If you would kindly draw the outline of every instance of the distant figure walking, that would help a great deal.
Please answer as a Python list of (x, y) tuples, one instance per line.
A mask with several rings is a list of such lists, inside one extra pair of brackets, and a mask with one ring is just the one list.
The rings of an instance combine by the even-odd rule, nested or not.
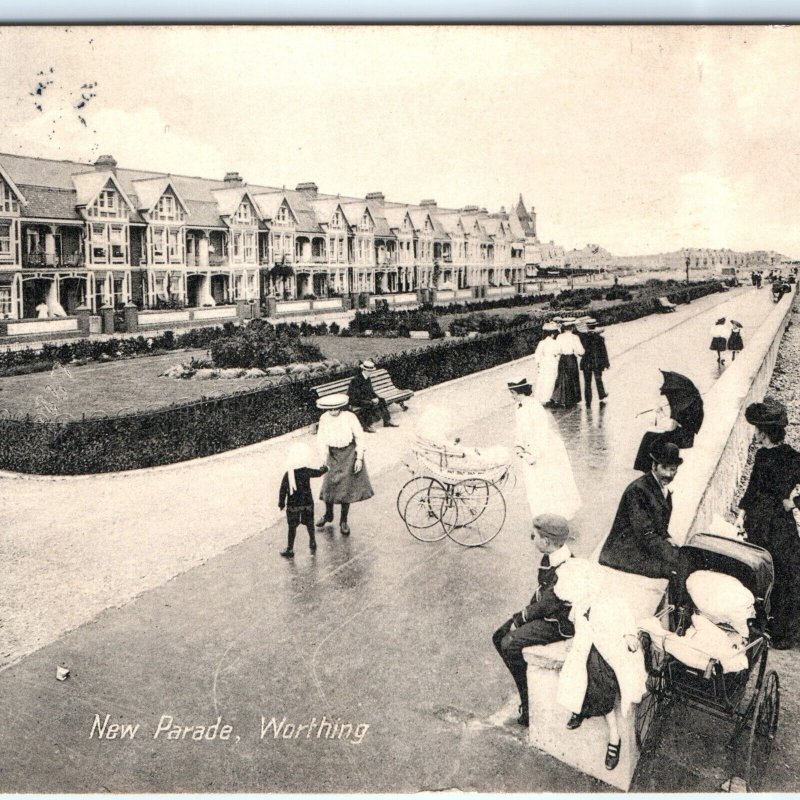
[(592, 380), (594, 376), (600, 402), (604, 402), (608, 395), (603, 383), (602, 372), (610, 367), (608, 354), (602, 328), (597, 328), (597, 321), (589, 317), (578, 319), (577, 332), (585, 352), (580, 364), (584, 379), (584, 398), (586, 405), (591, 405), (592, 399)]
[(731, 320), (731, 332), (727, 344), (728, 349), (731, 353), (731, 360), (734, 362), (737, 352), (743, 351), (744, 345), (741, 333), (743, 326), (741, 323), (735, 320)]
[(538, 344), (534, 353), (534, 361), (536, 372), (534, 383), (534, 396), (543, 405), (550, 403), (552, 397), (558, 372), (559, 354), (556, 339), (560, 332), (559, 326), (553, 322), (548, 322), (542, 326), (543, 337)]
[(564, 331), (555, 339), (559, 355), (558, 372), (552, 398), (553, 405), (569, 408), (575, 406), (581, 399), (578, 359), (584, 356), (584, 349), (579, 338), (575, 333), (576, 320), (571, 317), (562, 321)]
[(717, 352), (717, 363), (720, 367), (725, 364), (725, 360), (721, 355), (727, 351), (727, 344), (730, 334), (730, 328), (724, 316), (716, 321), (715, 325), (711, 328), (711, 341), (709, 349)]

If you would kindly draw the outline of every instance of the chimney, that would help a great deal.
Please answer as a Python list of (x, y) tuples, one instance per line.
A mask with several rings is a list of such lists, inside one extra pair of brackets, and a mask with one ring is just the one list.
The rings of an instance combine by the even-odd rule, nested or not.
[(297, 184), (296, 191), (310, 198), (315, 198), (318, 193), (318, 187), (316, 183), (312, 181), (313, 182), (302, 182)]
[(100, 155), (94, 164), (95, 169), (98, 171), (110, 171), (116, 175), (117, 162), (112, 155)]
[(237, 171), (226, 172), (224, 179), (224, 183), (230, 186), (238, 186), (243, 185), (244, 182), (240, 175)]
[(466, 213), (475, 213), (479, 211), (479, 210), (478, 206), (473, 205), (469, 205), (461, 208), (461, 212)]
[(383, 192), (378, 191), (374, 192), (366, 193), (365, 199), (368, 201), (372, 201), (382, 204), (385, 200), (385, 196)]
[(419, 205), (422, 207), (437, 208), (437, 203), (435, 199), (422, 199)]

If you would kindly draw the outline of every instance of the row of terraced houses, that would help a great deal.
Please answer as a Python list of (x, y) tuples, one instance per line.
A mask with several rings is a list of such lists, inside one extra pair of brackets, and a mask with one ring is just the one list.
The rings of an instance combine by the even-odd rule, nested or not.
[(113, 156), (102, 156), (93, 164), (0, 154), (0, 319), (70, 316), (81, 306), (96, 314), (100, 309), (134, 304), (141, 309), (210, 307), (240, 302), (332, 297), (363, 293), (389, 296), (429, 288), (457, 292), (472, 287), (496, 287), (504, 293), (522, 291), (540, 266), (563, 265), (564, 248), (538, 241), (535, 210), (527, 210), (521, 194), (511, 210), (492, 213), (477, 206), (441, 209), (433, 199), (414, 204), (387, 201), (381, 192), (370, 193), (363, 199), (320, 194), (315, 183), (301, 183), (293, 190), (247, 184), (236, 171), (216, 180), (118, 168)]

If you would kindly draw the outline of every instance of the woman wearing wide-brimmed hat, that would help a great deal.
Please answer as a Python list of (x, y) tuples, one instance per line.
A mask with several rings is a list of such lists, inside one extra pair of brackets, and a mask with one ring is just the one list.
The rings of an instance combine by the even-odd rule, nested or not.
[(743, 326), (740, 322), (732, 319), (731, 322), (731, 332), (727, 344), (728, 349), (731, 353), (731, 360), (734, 361), (737, 353), (744, 349), (743, 339), (741, 333)]
[(346, 536), (350, 534), (348, 515), (350, 504), (371, 498), (374, 494), (364, 461), (365, 446), (363, 429), (356, 415), (346, 409), (350, 398), (344, 394), (334, 394), (320, 399), (316, 406), (324, 412), (320, 420), (317, 435), (317, 441), (329, 471), (325, 475), (320, 495), (326, 506), (325, 514), (317, 523), (318, 529), (334, 522), (334, 505), (340, 505), (340, 532)]
[(557, 376), (552, 397), (552, 403), (557, 406), (569, 408), (574, 406), (581, 401), (581, 394), (578, 359), (584, 357), (584, 347), (575, 332), (576, 322), (575, 318), (567, 318), (562, 321), (563, 330), (555, 340), (559, 357)]
[(556, 339), (560, 332), (560, 327), (554, 320), (544, 324), (542, 328), (542, 338), (537, 345), (533, 358), (535, 366), (534, 395), (539, 402), (544, 405), (551, 402), (558, 372), (559, 354)]
[(756, 427), (755, 441), (758, 446), (748, 486), (739, 503), (740, 511), (736, 521), (744, 530), (749, 541), (768, 550), (773, 558), (775, 577), (771, 598), (772, 620), (770, 626), (774, 646), (780, 649), (800, 646), (800, 542), (793, 509), (800, 508), (800, 500), (796, 493), (800, 478), (800, 454), (784, 441), (788, 419), (785, 407), (775, 400), (766, 397), (763, 402), (750, 404), (746, 410), (746, 420)]

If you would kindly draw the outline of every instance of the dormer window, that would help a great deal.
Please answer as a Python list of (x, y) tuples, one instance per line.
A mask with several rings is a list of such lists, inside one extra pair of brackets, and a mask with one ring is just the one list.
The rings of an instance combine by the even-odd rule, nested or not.
[(341, 228), (341, 215), (339, 211), (336, 211), (333, 216), (331, 220), (331, 227), (336, 228)]
[(253, 225), (253, 212), (249, 202), (243, 201), (240, 205), (234, 217), (234, 220), (238, 225), (249, 226)]
[(170, 194), (165, 194), (159, 200), (156, 206), (155, 213), (155, 217), (164, 221), (182, 221), (184, 217), (183, 213), (175, 197)]
[(0, 178), (0, 211), (7, 213), (18, 213), (19, 209), (18, 203), (16, 198), (11, 191), (10, 187)]
[(368, 211), (365, 211), (361, 219), (360, 228), (363, 230), (370, 230), (370, 216)]
[(289, 223), (289, 215), (287, 206), (283, 203), (278, 210), (275, 220), (277, 223), (285, 225)]
[(118, 216), (118, 208), (117, 195), (115, 191), (111, 189), (105, 189), (99, 193), (97, 201), (97, 215), (100, 217), (114, 217)]

